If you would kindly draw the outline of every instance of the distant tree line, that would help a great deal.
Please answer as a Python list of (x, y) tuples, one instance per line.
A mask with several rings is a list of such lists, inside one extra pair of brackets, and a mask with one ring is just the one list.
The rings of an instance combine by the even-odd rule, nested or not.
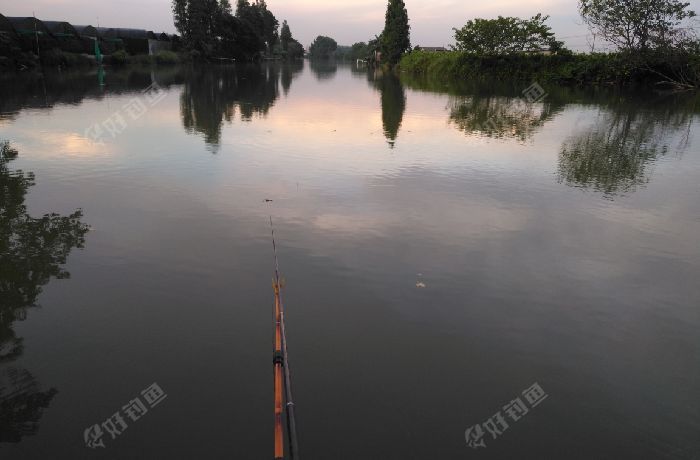
[(267, 6), (265, 0), (237, 0), (235, 15), (229, 0), (172, 0), (175, 27), (181, 35), (186, 49), (196, 58), (224, 57), (245, 60), (252, 60), (264, 55), (276, 55), (295, 57), (303, 56), (303, 48), (292, 36), (288, 25), (285, 20), (281, 36), (279, 30), (279, 22)]
[(357, 42), (350, 47), (346, 46), (339, 47), (336, 41), (330, 37), (318, 36), (308, 49), (312, 59), (327, 59), (331, 57), (353, 60), (361, 59), (372, 61), (377, 60), (388, 64), (392, 66), (397, 64), (403, 55), (411, 50), (410, 37), (410, 28), (408, 14), (403, 0), (388, 0), (384, 29), (380, 35), (367, 42)]

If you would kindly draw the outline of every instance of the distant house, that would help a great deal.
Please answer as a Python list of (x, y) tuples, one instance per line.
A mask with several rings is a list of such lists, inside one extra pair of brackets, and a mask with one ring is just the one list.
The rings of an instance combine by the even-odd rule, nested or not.
[(75, 29), (81, 37), (98, 38), (99, 36), (97, 29), (91, 25), (73, 25)]
[(11, 21), (6, 17), (0, 13), (0, 34), (10, 37), (14, 37), (17, 35), (15, 31), (14, 27)]
[(78, 38), (79, 34), (73, 26), (67, 22), (55, 21), (42, 21), (43, 23), (52, 35), (57, 38)]
[(13, 26), (16, 33), (21, 36), (36, 36), (51, 37), (51, 34), (49, 30), (42, 21), (32, 17), (7, 17), (7, 18)]
[(37, 42), (40, 49), (49, 49), (56, 48), (58, 45), (55, 39), (49, 30), (43, 22), (33, 17), (5, 17), (11, 23), (18, 38), (18, 42), (22, 50), (27, 51), (32, 51), (36, 52)]
[(84, 51), (84, 45), (79, 33), (72, 25), (67, 22), (57, 21), (42, 21), (53, 37), (58, 41), (58, 45), (61, 50), (71, 52), (80, 53)]
[(420, 47), (418, 48), (422, 51), (429, 52), (445, 52), (449, 50), (444, 47)]

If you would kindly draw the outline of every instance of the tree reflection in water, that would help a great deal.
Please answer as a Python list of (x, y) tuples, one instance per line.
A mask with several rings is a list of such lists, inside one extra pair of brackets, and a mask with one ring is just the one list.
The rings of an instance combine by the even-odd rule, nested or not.
[[(180, 108), (183, 125), (188, 133), (196, 133), (203, 134), (207, 144), (216, 152), (220, 146), (223, 122), (232, 122), (238, 109), (242, 121), (250, 121), (255, 116), (266, 116), (280, 95), (280, 75), (282, 75), (282, 84), (284, 91), (288, 92), (293, 79), (303, 68), (296, 64), (288, 64), (213, 66), (192, 70), (186, 77), (180, 101)], [(284, 66), (290, 66), (287, 70)]]
[(328, 80), (333, 78), (336, 74), (338, 70), (338, 65), (336, 61), (332, 59), (313, 59), (309, 61), (311, 70), (314, 75), (318, 81)]
[(632, 191), (650, 180), (648, 168), (659, 157), (665, 155), (672, 149), (683, 150), (687, 147), (693, 116), (692, 112), (674, 104), (669, 106), (664, 110), (646, 110), (624, 106), (600, 110), (592, 126), (566, 140), (561, 148), (559, 156), (558, 174), (559, 182), (572, 186), (593, 190), (603, 193), (606, 198)]
[(382, 120), (385, 135), (392, 149), (396, 141), (406, 108), (406, 94), (403, 86), (398, 78), (393, 75), (383, 75), (377, 82), (377, 86), (381, 92)]
[(288, 95), (294, 77), (298, 75), (303, 71), (304, 67), (304, 60), (294, 60), (281, 66), (281, 75), (280, 79), (285, 96)]
[(13, 330), (13, 322), (25, 319), (27, 309), (34, 306), (43, 286), (53, 278), (64, 279), (71, 275), (62, 268), (72, 248), (83, 248), (88, 227), (80, 221), (83, 213), (79, 210), (68, 216), (49, 214), (35, 219), (26, 213), (25, 197), (30, 187), (34, 185), (33, 173), (9, 169), (8, 164), (17, 157), (17, 152), (5, 142), (0, 144), (0, 442), (19, 442), (22, 437), (36, 433), (43, 408), (47, 407), (56, 393), (55, 389), (41, 391), (39, 384), (28, 370), (8, 365), (22, 355), (23, 343)]
[(522, 142), (527, 141), (540, 128), (548, 121), (552, 120), (558, 112), (562, 110), (563, 105), (546, 99), (538, 103), (530, 103), (520, 97), (509, 97), (490, 94), (486, 95), (474, 94), (468, 96), (452, 97), (449, 103), (450, 111), (450, 122), (460, 130), (468, 134), (474, 134), (494, 138), (512, 138)]

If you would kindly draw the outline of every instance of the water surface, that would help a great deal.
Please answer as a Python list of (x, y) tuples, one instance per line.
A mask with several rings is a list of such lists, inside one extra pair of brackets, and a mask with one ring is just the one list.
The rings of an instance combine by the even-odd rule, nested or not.
[[(287, 327), (302, 456), (311, 459), (556, 458), (579, 459), (695, 459), (700, 453), (700, 284), (700, 159), (697, 98), (692, 95), (566, 89), (542, 85), (548, 95), (533, 102), (522, 93), (530, 83), (443, 83), (391, 76), (334, 63), (115, 71), (0, 79), (0, 139), (8, 139), (19, 154), (0, 168), (0, 312), (0, 452), (3, 458), (270, 458), (272, 451), (272, 260), (268, 217), (273, 215), (286, 288)], [(115, 438), (104, 436), (105, 448), (87, 448), (84, 430), (109, 418), (155, 381), (168, 396)], [(496, 437), (485, 434), (486, 448), (468, 448), (464, 430), (487, 421), (536, 382), (548, 397)], [(143, 94), (154, 82), (164, 92), (155, 98)]]

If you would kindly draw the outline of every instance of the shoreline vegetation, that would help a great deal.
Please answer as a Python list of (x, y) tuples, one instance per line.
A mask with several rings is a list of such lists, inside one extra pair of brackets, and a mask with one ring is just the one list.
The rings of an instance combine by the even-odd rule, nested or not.
[(443, 81), (454, 79), (504, 79), (537, 81), (571, 85), (644, 85), (664, 88), (685, 89), (696, 88), (700, 83), (700, 54), (694, 55), (678, 56), (674, 59), (661, 55), (641, 57), (624, 53), (584, 53), (538, 54), (480, 55), (464, 51), (428, 52), (417, 50), (403, 56), (397, 68), (399, 71), (416, 76), (423, 76)]
[[(579, 0), (579, 12), (583, 21), (589, 27), (591, 52), (576, 53), (566, 48), (564, 42), (558, 40), (547, 22), (549, 17), (540, 13), (528, 19), (500, 16), (495, 19), (471, 19), (460, 29), (453, 29), (456, 44), (452, 46), (452, 51), (428, 53), (417, 48), (403, 55), (398, 67), (401, 71), (416, 75), (426, 75), (436, 79), (475, 79), (504, 78), (578, 85), (639, 85), (671, 88), (677, 90), (697, 89), (700, 85), (700, 42), (695, 31), (695, 12), (689, 9), (690, 3), (674, 0)], [(603, 45), (613, 50), (608, 52), (594, 52), (597, 38)]]

